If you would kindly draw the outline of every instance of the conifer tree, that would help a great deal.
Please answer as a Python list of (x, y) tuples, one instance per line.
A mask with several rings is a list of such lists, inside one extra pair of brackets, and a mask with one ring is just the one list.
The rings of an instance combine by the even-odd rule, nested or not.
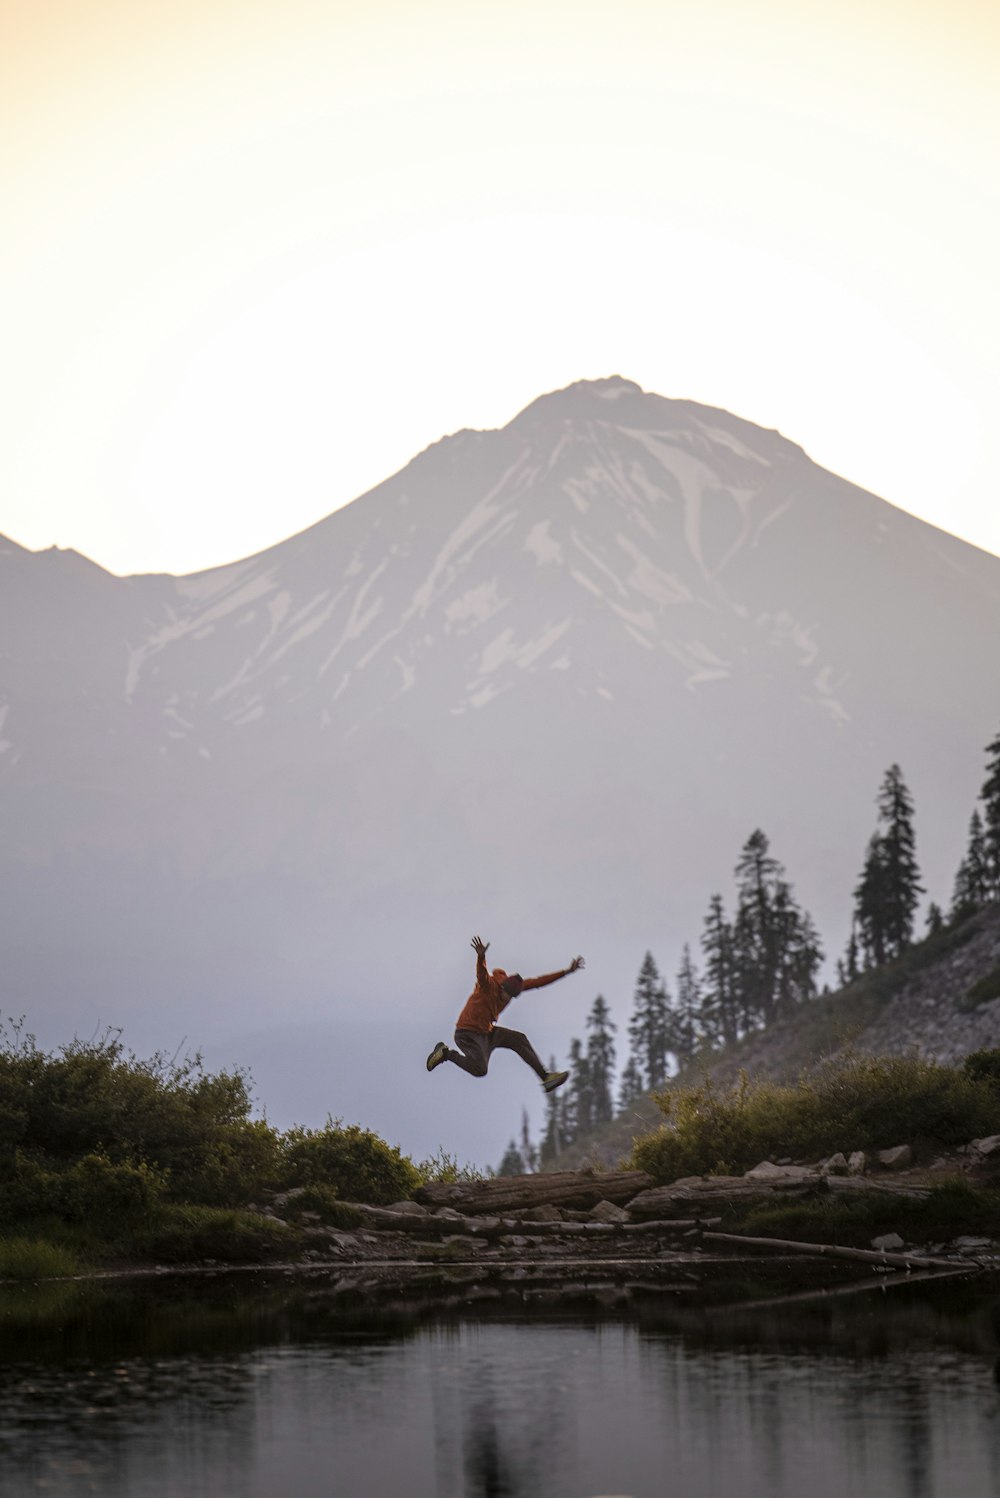
[(521, 1141), (520, 1151), (525, 1173), (533, 1173), (537, 1170), (538, 1160), (538, 1150), (531, 1138), (528, 1113), (526, 1108), (522, 1108)]
[(735, 986), (734, 934), (725, 916), (722, 896), (716, 893), (711, 899), (702, 937), (702, 948), (705, 958), (702, 1022), (706, 1037), (711, 1044), (727, 1046), (735, 1042), (740, 1036), (739, 1016)]
[(630, 1056), (626, 1065), (623, 1069), (620, 1080), (618, 1102), (618, 1109), (621, 1114), (630, 1111), (633, 1106), (644, 1094), (641, 1072), (634, 1056)]
[(669, 998), (652, 953), (647, 951), (638, 975), (634, 995), (634, 1006), (628, 1029), (633, 1055), (649, 1089), (661, 1087), (666, 1079), (668, 1052), (670, 1048), (669, 1019)]
[(837, 971), (839, 983), (842, 987), (854, 982), (860, 975), (861, 970), (856, 918), (852, 922), (850, 934), (843, 958), (839, 959), (837, 963)]
[(674, 1015), (673, 1036), (679, 1069), (690, 1063), (700, 1038), (702, 997), (700, 981), (691, 954), (690, 945), (686, 943), (683, 948), (682, 957), (677, 976), (677, 991)]
[(771, 855), (767, 836), (758, 828), (750, 836), (744, 846), (735, 870), (738, 888), (737, 912), (734, 929), (735, 973), (741, 1031), (746, 1032), (769, 1024), (774, 1017), (779, 956), (779, 939), (776, 902), (781, 866)]
[(937, 903), (932, 901), (929, 905), (926, 916), (926, 930), (928, 936), (935, 935), (944, 928), (944, 916)]
[(991, 900), (1000, 899), (1000, 733), (987, 745), (987, 774), (980, 795), (983, 806), (983, 836), (988, 894)]
[(891, 958), (900, 955), (912, 942), (915, 915), (923, 889), (915, 854), (915, 836), (913, 822), (913, 802), (898, 764), (893, 764), (886, 773), (877, 802), (881, 827), (882, 856), (885, 891), (886, 944)]
[(951, 908), (953, 916), (959, 916), (981, 907), (991, 898), (991, 886), (989, 858), (983, 821), (978, 808), (973, 811), (970, 821), (968, 849), (956, 875)]
[(525, 1173), (524, 1164), (521, 1153), (517, 1146), (516, 1142), (512, 1137), (498, 1167), (497, 1174), (503, 1176), (521, 1175)]
[(870, 838), (861, 877), (854, 891), (855, 907), (853, 927), (857, 934), (865, 969), (881, 966), (887, 960), (887, 912), (886, 879), (881, 837), (876, 833)]
[(574, 1037), (570, 1042), (569, 1057), (570, 1080), (564, 1089), (563, 1112), (566, 1142), (575, 1142), (588, 1132), (592, 1126), (592, 1104), (589, 1065), (580, 1040)]
[(613, 1115), (612, 1088), (615, 1053), (613, 1035), (617, 1028), (611, 1021), (609, 1007), (602, 995), (597, 995), (586, 1022), (589, 1033), (587, 1048), (587, 1061), (591, 1093), (591, 1112), (593, 1125), (609, 1121)]
[[(545, 1128), (540, 1147), (541, 1161), (545, 1164), (550, 1164), (559, 1158), (565, 1143), (563, 1112), (563, 1100), (558, 1089), (546, 1094), (546, 1111)], [(553, 1054), (549, 1059), (548, 1070), (553, 1073), (556, 1069), (556, 1060)]]

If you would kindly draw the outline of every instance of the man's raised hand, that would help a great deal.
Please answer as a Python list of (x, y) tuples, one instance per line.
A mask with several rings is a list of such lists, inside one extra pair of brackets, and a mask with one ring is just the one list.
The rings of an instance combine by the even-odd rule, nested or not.
[(479, 936), (474, 936), (471, 942), (471, 945), (477, 954), (477, 958), (484, 959), (490, 943), (484, 943)]
[(579, 969), (581, 969), (585, 966), (585, 962), (583, 956), (576, 956), (569, 965), (568, 972), (572, 973)]

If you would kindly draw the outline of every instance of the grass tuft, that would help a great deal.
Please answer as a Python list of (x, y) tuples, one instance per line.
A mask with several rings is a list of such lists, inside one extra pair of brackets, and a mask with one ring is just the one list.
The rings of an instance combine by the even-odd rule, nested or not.
[(23, 1280), (47, 1279), (72, 1276), (81, 1272), (81, 1266), (73, 1254), (67, 1249), (42, 1239), (17, 1236), (0, 1239), (0, 1278)]

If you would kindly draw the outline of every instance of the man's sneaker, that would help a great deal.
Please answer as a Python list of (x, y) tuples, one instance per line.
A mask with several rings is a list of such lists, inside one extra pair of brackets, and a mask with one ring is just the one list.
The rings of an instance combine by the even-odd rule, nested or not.
[(569, 1076), (569, 1071), (562, 1071), (560, 1072), (551, 1072), (547, 1073), (543, 1081), (543, 1087), (546, 1093), (550, 1093), (554, 1091), (565, 1083)]
[(437, 1043), (427, 1058), (426, 1065), (428, 1072), (432, 1071), (447, 1059), (448, 1049), (444, 1041)]

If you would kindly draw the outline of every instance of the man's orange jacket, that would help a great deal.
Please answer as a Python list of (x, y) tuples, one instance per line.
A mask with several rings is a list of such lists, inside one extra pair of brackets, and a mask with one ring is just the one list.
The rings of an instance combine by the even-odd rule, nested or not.
[[(510, 997), (500, 985), (508, 975), (502, 968), (495, 968), (490, 975), (483, 957), (477, 956), (477, 983), (460, 1014), (456, 1024), (456, 1030), (469, 1030), (487, 1034), (496, 1024), (500, 1014), (510, 1002)], [(546, 975), (523, 979), (523, 990), (540, 988), (560, 979), (568, 974), (569, 968)]]

